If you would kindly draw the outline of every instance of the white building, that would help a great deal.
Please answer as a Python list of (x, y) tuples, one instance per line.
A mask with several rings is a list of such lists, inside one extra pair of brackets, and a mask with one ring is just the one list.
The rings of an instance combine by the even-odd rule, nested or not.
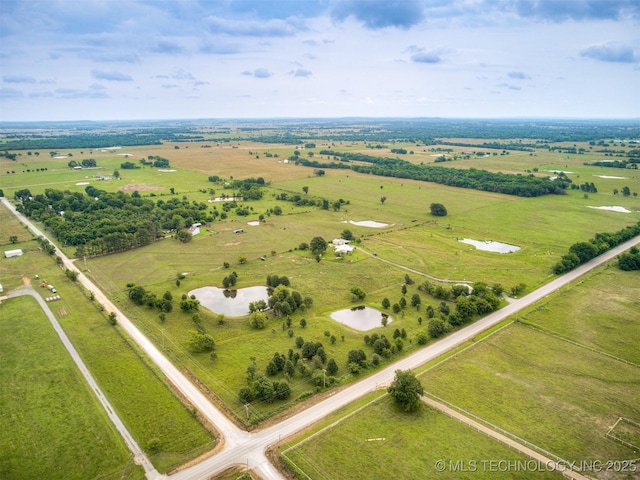
[(14, 250), (8, 250), (4, 252), (5, 258), (9, 258), (18, 257), (23, 255), (23, 251), (20, 249), (16, 249)]

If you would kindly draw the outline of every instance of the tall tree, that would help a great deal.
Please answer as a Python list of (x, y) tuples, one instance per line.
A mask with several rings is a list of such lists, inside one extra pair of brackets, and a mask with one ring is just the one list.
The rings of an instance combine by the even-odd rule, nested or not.
[(420, 404), (420, 396), (424, 394), (424, 390), (420, 382), (412, 371), (408, 370), (404, 371), (400, 370), (396, 370), (394, 379), (388, 389), (388, 393), (393, 397), (396, 402), (404, 411), (409, 412), (413, 411), (419, 408)]

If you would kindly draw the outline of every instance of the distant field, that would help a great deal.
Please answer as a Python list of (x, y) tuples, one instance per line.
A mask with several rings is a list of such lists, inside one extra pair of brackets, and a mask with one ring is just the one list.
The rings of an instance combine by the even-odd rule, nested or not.
[(4, 302), (0, 307), (0, 405), (2, 416), (0, 423), (0, 477), (13, 480), (39, 478), (71, 480), (92, 478), (119, 479), (144, 479), (143, 470), (131, 462), (130, 453), (64, 348), (39, 306), (32, 298), (23, 297)]

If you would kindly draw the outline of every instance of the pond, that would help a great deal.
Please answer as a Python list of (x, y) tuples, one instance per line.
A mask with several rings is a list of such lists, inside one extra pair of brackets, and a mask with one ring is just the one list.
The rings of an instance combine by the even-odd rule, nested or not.
[(479, 250), (487, 251), (504, 254), (505, 253), (511, 253), (520, 250), (520, 247), (504, 243), (492, 241), (480, 241), (464, 238), (466, 239), (460, 239), (459, 242), (466, 243), (475, 246)]
[[(385, 314), (373, 308), (363, 306), (359, 306), (337, 311), (330, 314), (330, 317), (334, 320), (338, 322), (360, 331), (366, 331), (383, 326), (382, 325), (382, 319)], [(388, 316), (387, 315), (388, 323), (392, 323), (392, 317)]]
[(194, 295), (201, 305), (216, 313), (231, 316), (243, 316), (249, 314), (249, 303), (254, 301), (261, 300), (268, 301), (268, 296), (267, 287), (256, 286), (239, 289), (227, 290), (215, 287), (203, 287), (189, 291), (188, 296)]
[(385, 223), (368, 220), (360, 221), (351, 221), (353, 220), (349, 221), (350, 224), (358, 226), (362, 226), (372, 228), (383, 228), (388, 226), (389, 225)]

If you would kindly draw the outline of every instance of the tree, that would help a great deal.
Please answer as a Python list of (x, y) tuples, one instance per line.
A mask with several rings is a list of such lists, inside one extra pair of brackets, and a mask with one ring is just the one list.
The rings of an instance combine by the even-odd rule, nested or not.
[(367, 294), (366, 293), (361, 287), (357, 286), (353, 286), (350, 290), (351, 296), (351, 300), (355, 302), (364, 300)]
[(328, 244), (322, 237), (318, 236), (312, 239), (310, 243), (310, 247), (313, 254), (317, 255), (321, 255), (326, 251)]
[(350, 241), (354, 240), (354, 236), (352, 232), (348, 229), (344, 229), (341, 235), (341, 238), (345, 240)]
[(305, 194), (308, 194), (309, 188), (308, 186), (303, 186), (302, 189)]
[(447, 211), (445, 206), (439, 203), (432, 203), (430, 206), (431, 215), (436, 216), (445, 216), (447, 215)]
[(254, 311), (250, 316), (249, 322), (251, 327), (257, 329), (264, 329), (266, 326), (266, 315), (259, 311)]
[(446, 325), (442, 320), (433, 318), (435, 319), (430, 320), (428, 326), (428, 331), (429, 335), (433, 338), (437, 338), (446, 333)]
[(13, 245), (14, 244), (18, 242), (18, 237), (14, 235), (10, 236), (10, 241)]
[(417, 308), (419, 308), (419, 307), (421, 303), (421, 299), (419, 294), (416, 293), (412, 295), (411, 301), (411, 305)]
[(338, 371), (338, 366), (336, 362), (333, 358), (332, 358), (328, 360), (327, 365), (327, 373), (329, 373), (329, 375), (335, 375)]
[(197, 331), (189, 330), (189, 339), (187, 343), (189, 350), (195, 353), (209, 352), (213, 350), (215, 346), (214, 339), (210, 335), (197, 332)]
[(406, 412), (410, 412), (419, 408), (420, 404), (420, 396), (424, 394), (424, 390), (421, 384), (412, 371), (408, 370), (404, 371), (400, 370), (396, 370), (395, 377), (387, 391), (394, 399), (397, 404)]
[(382, 301), (382, 306), (385, 310), (386, 309), (390, 308), (391, 304), (388, 298), (386, 296)]
[(385, 202), (387, 198), (386, 196), (382, 196), (381, 198), (380, 196), (380, 201), (383, 205), (384, 203)]

